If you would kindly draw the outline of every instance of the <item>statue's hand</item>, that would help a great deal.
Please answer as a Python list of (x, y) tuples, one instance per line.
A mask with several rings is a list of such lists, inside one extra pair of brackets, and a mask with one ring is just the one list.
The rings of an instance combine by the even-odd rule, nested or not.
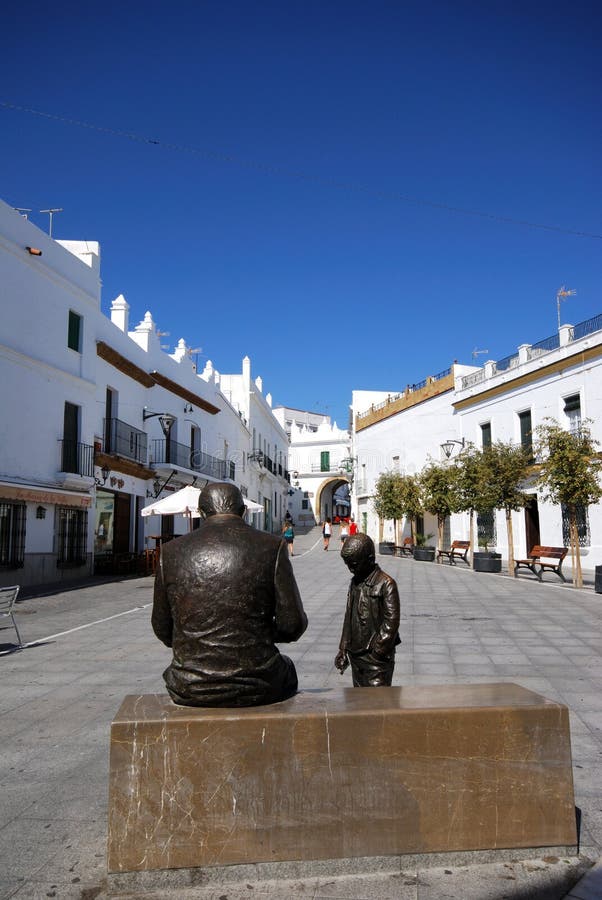
[(334, 665), (342, 675), (348, 666), (349, 662), (346, 651), (340, 650), (335, 658)]

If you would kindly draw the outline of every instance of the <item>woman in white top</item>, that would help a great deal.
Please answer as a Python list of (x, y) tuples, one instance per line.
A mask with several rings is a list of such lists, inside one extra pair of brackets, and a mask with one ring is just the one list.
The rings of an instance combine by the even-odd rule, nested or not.
[(323, 525), (323, 539), (324, 545), (323, 549), (328, 552), (329, 543), (332, 532), (331, 520), (328, 516)]
[(340, 538), (342, 544), (348, 535), (349, 537), (349, 526), (347, 520), (343, 519), (342, 518), (340, 526)]

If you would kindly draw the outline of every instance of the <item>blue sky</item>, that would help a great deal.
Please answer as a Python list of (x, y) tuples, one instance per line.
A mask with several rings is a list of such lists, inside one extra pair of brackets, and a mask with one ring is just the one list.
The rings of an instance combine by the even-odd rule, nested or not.
[[(493, 360), (556, 332), (556, 292), (563, 284), (578, 292), (562, 305), (563, 322), (577, 323), (602, 312), (601, 13), (599, 3), (487, 2), (250, 2), (106, 2), (97, 6), (32, 1), (3, 12), (0, 101), (59, 117), (51, 118), (0, 106), (0, 196), (11, 205), (31, 208), (64, 207), (54, 222), (54, 237), (99, 240), (102, 248), (103, 311), (120, 292), (129, 300), (134, 325), (149, 308), (172, 346), (181, 336), (222, 372), (237, 372), (246, 353), (276, 403), (326, 412), (345, 427), (352, 389), (399, 390), (458, 361), (471, 364), (473, 349), (486, 349)], [(48, 216), (33, 212), (31, 220), (47, 229)], [(503, 219), (553, 226), (549, 229), (520, 225)], [(91, 123), (97, 129), (68, 124), (67, 119)]]

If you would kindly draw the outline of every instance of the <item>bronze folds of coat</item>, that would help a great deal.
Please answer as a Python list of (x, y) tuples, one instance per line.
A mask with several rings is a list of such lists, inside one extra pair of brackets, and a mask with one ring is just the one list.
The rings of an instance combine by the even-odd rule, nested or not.
[(211, 484), (201, 493), (200, 508), (206, 516), (199, 529), (164, 545), (155, 584), (152, 624), (156, 636), (173, 650), (173, 660), (163, 674), (169, 694), (176, 703), (184, 705), (236, 707), (275, 703), (291, 696), (297, 691), (297, 677), (293, 662), (277, 650), (276, 643), (296, 641), (308, 626), (286, 545), (280, 538), (252, 528), (243, 521), (244, 505), (239, 490), (228, 484)]

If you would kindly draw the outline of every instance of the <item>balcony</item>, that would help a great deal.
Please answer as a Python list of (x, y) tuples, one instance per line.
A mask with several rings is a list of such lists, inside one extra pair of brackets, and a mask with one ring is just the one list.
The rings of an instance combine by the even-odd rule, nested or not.
[(151, 449), (151, 463), (155, 465), (172, 465), (205, 475), (209, 476), (218, 480), (222, 480), (227, 477), (234, 481), (235, 477), (235, 465), (230, 461), (216, 458), (203, 451), (194, 449), (170, 439), (153, 439)]
[(68, 439), (59, 440), (60, 450), (60, 471), (67, 474), (93, 478), (94, 472), (94, 446)]
[(57, 481), (65, 488), (77, 491), (89, 491), (94, 484), (94, 446), (70, 439), (65, 438), (59, 440), (59, 458), (58, 462), (59, 470), (56, 475)]
[(115, 454), (145, 465), (147, 458), (147, 434), (140, 430), (116, 418), (104, 419), (105, 452)]

